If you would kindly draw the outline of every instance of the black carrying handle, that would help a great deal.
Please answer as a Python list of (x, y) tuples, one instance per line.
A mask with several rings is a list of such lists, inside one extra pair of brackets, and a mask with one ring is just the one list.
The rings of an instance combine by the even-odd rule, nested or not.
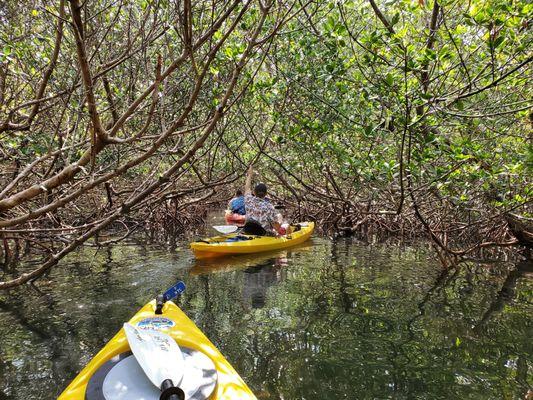
[(172, 379), (167, 379), (161, 383), (161, 388), (162, 394), (161, 392), (160, 400), (185, 400), (185, 395), (182, 389), (178, 387), (173, 385)]
[(160, 315), (162, 314), (162, 309), (166, 300), (163, 295), (158, 295), (156, 299), (156, 307), (155, 314)]

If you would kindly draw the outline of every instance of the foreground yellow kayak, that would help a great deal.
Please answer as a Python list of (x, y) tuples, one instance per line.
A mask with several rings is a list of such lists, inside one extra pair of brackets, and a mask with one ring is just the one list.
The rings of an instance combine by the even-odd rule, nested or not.
[(248, 254), (275, 250), (287, 248), (301, 243), (307, 240), (312, 234), (315, 226), (314, 222), (303, 222), (298, 224), (299, 230), (287, 235), (278, 237), (262, 236), (257, 236), (237, 233), (209, 238), (199, 241), (193, 242), (190, 246), (197, 258), (207, 258), (221, 256), (231, 254)]
[[(188, 388), (186, 400), (217, 399), (233, 400), (257, 399), (235, 370), (217, 349), (186, 315), (171, 300), (163, 304), (161, 314), (156, 314), (156, 301), (154, 300), (143, 307), (128, 323), (140, 329), (154, 329), (165, 333), (173, 338), (179, 345), (184, 355), (186, 366), (182, 385), (203, 378), (202, 384), (195, 388)], [(131, 353), (124, 329), (121, 329), (78, 375), (58, 398), (58, 400), (144, 400), (159, 399), (159, 392), (148, 380), (136, 363), (135, 358)]]

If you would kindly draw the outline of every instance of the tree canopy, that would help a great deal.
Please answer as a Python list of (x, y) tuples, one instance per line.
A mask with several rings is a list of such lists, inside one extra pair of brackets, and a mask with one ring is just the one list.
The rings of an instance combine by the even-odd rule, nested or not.
[(314, 218), (326, 229), (362, 234), (428, 236), (442, 252), (458, 256), (486, 247), (518, 244), (519, 240), (509, 231), (509, 217), (531, 222), (532, 166), (531, 30), (533, 5), (526, 1), (386, 0), (307, 1), (303, 0), (196, 1), (138, 0), (71, 0), (18, 2), (7, 0), (0, 5), (0, 224), (5, 261), (25, 242), (45, 252), (47, 260), (34, 271), (0, 282), (0, 288), (12, 287), (38, 277), (76, 247), (95, 237), (111, 228), (122, 238), (143, 227), (168, 226), (174, 231), (186, 228), (208, 203), (227, 199), (252, 163), (271, 188), (272, 197), (287, 204), (294, 219)]

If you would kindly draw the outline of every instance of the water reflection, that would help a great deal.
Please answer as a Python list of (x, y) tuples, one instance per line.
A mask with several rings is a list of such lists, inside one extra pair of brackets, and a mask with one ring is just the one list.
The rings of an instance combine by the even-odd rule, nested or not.
[(295, 246), (287, 250), (278, 250), (255, 254), (230, 255), (228, 256), (193, 260), (193, 265), (189, 272), (192, 275), (199, 275), (215, 273), (225, 273), (238, 270), (242, 270), (248, 268), (270, 263), (270, 260), (279, 258), (284, 259), (291, 258), (293, 254), (311, 251), (313, 248), (313, 241), (311, 240)]
[(268, 289), (272, 286), (282, 282), (286, 276), (286, 271), (282, 267), (287, 266), (288, 261), (286, 256), (278, 256), (278, 257), (266, 260), (253, 267), (249, 267), (244, 270), (244, 275), (243, 298), (245, 302), (250, 304), (252, 308), (263, 308), (265, 305), (265, 301)]
[(480, 320), (475, 327), (475, 331), (478, 332), (493, 318), (495, 318), (497, 314), (503, 311), (505, 306), (511, 304), (516, 297), (517, 293), (517, 285), (521, 278), (533, 278), (533, 260), (528, 260), (517, 263), (516, 268), (509, 272), (495, 298), (491, 300), (490, 304)]
[(532, 382), (532, 266), (526, 263), (485, 265), (471, 261), (449, 270), (442, 270), (425, 247), (363, 247), (346, 240), (332, 241), (316, 239), (299, 247), (280, 252), (195, 261), (184, 242), (177, 242), (171, 251), (147, 245), (116, 246), (105, 251), (81, 250), (37, 285), (38, 290), (29, 286), (0, 295), (0, 399), (53, 399), (132, 314), (159, 291), (183, 278), (189, 288), (179, 301), (182, 308), (220, 349), (261, 399), (355, 399), (378, 398), (477, 399), (524, 398)]

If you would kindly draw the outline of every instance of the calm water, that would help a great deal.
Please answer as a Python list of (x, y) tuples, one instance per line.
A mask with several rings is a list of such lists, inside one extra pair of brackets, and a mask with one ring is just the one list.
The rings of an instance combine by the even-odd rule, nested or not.
[(27, 286), (9, 293), (0, 293), (0, 399), (54, 399), (77, 373), (135, 312), (158, 292), (183, 278), (188, 288), (179, 304), (230, 361), (260, 399), (524, 399), (533, 384), (532, 312), (533, 308), (533, 267), (529, 264), (493, 264), (465, 263), (444, 274), (425, 244), (418, 247), (362, 246), (346, 240), (315, 239), (292, 250), (262, 255), (227, 258), (214, 263), (196, 262), (184, 241), (171, 250), (156, 246), (132, 244), (97, 251), (89, 248), (72, 255), (38, 284), (41, 293)]

